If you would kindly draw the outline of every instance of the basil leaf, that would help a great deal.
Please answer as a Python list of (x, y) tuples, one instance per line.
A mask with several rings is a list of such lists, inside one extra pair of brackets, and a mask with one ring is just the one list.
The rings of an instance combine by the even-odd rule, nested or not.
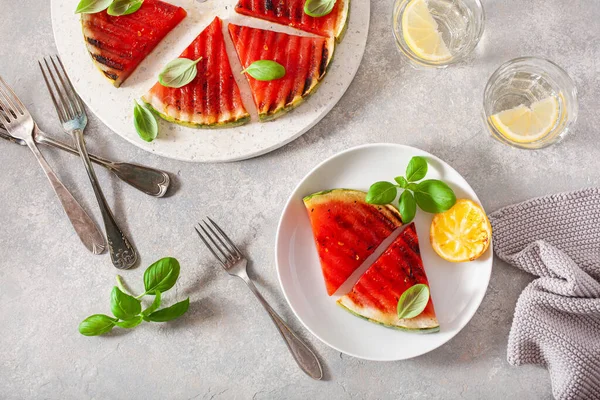
[(156, 291), (165, 292), (174, 286), (178, 278), (180, 271), (180, 263), (174, 258), (168, 257), (159, 260), (146, 269), (144, 276), (145, 293), (150, 295), (154, 294)]
[(152, 304), (146, 309), (142, 312), (142, 316), (147, 316), (157, 310), (161, 303), (161, 292), (157, 290), (156, 289), (155, 293), (155, 297)]
[(269, 81), (281, 78), (285, 76), (286, 72), (285, 67), (278, 63), (274, 61), (268, 60), (258, 60), (249, 65), (247, 68), (242, 71), (242, 73), (248, 73), (252, 77), (257, 80), (262, 81)]
[(111, 295), (111, 311), (115, 317), (123, 320), (127, 320), (132, 318), (140, 314), (141, 310), (141, 302), (137, 299), (123, 292), (118, 288), (118, 287), (114, 286)]
[(107, 13), (113, 16), (121, 16), (131, 14), (137, 11), (141, 7), (144, 0), (114, 0), (108, 8)]
[(418, 156), (414, 156), (410, 161), (407, 167), (406, 172), (406, 179), (410, 182), (414, 182), (418, 181), (422, 179), (426, 176), (428, 170), (428, 166), (427, 161), (424, 157)]
[(410, 319), (415, 317), (422, 313), (428, 303), (430, 295), (428, 286), (424, 284), (415, 284), (404, 292), (399, 299), (397, 309), (399, 319)]
[(431, 213), (439, 213), (444, 212), (451, 208), (456, 202), (456, 197), (452, 189), (445, 183), (439, 180), (426, 180), (419, 183), (415, 191), (415, 198), (418, 205), (424, 211)]
[(370, 204), (384, 205), (393, 202), (397, 194), (397, 190), (396, 186), (389, 182), (385, 181), (380, 181), (375, 183), (370, 187), (368, 192), (366, 196), (366, 202)]
[(304, 6), (304, 12), (308, 15), (314, 17), (321, 17), (329, 14), (333, 10), (336, 0), (307, 0)]
[(147, 320), (155, 322), (164, 322), (172, 320), (177, 318), (183, 315), (188, 310), (189, 306), (189, 298), (186, 299), (171, 306), (157, 311), (147, 316)]
[(115, 325), (122, 328), (128, 329), (133, 328), (139, 325), (143, 320), (142, 316), (138, 314), (138, 316), (126, 320), (120, 321), (115, 322)]
[(134, 125), (137, 132), (140, 138), (148, 142), (152, 142), (157, 136), (158, 132), (158, 124), (155, 117), (153, 113), (144, 106), (135, 103), (134, 110)]
[(399, 211), (401, 215), (402, 223), (406, 224), (410, 223), (414, 218), (416, 213), (416, 208), (417, 206), (414, 198), (411, 192), (405, 189), (400, 196), (399, 203)]
[(415, 183), (409, 183), (406, 188), (407, 189), (412, 191), (415, 192), (418, 190), (418, 185)]
[(78, 5), (76, 9), (75, 14), (83, 13), (88, 14), (96, 13), (104, 10), (110, 6), (113, 0), (81, 0)]
[(402, 188), (406, 188), (408, 185), (408, 183), (406, 179), (402, 176), (399, 176), (393, 179), (398, 183), (398, 185)]
[(197, 75), (197, 63), (203, 58), (201, 57), (194, 61), (186, 58), (178, 58), (169, 62), (158, 75), (158, 80), (160, 84), (166, 87), (179, 88), (189, 84)]
[(95, 314), (84, 319), (79, 325), (78, 329), (81, 334), (87, 336), (94, 336), (101, 335), (110, 331), (114, 326), (117, 320), (106, 315), (100, 314)]

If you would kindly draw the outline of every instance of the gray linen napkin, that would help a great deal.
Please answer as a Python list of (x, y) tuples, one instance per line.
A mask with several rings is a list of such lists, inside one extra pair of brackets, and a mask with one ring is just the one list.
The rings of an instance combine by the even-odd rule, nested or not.
[(489, 216), (493, 229), (494, 250), (499, 258), (512, 265), (539, 277), (529, 284), (523, 291), (518, 300), (508, 341), (507, 361), (512, 365), (537, 364), (547, 367), (551, 378), (553, 394), (556, 399), (600, 399), (600, 187), (537, 198), (498, 210)]

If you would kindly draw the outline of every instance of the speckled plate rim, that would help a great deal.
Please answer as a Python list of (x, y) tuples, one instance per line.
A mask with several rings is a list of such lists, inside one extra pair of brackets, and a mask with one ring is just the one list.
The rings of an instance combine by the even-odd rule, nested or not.
[[(225, 20), (224, 30), (227, 22), (240, 23), (265, 29), (302, 34), (287, 27), (235, 14), (232, 6), (226, 11), (221, 10), (227, 5), (235, 4), (238, 0), (211, 1), (195, 5), (191, 8), (188, 1), (184, 7), (188, 12), (188, 17), (153, 51), (128, 80), (130, 93), (124, 93), (125, 85), (115, 91), (103, 85), (108, 85), (93, 65), (84, 45), (78, 17), (71, 12), (74, 5), (71, 0), (51, 0), (52, 27), (58, 52), (77, 91), (90, 110), (114, 132), (129, 142), (149, 152), (172, 159), (193, 162), (231, 162), (257, 157), (279, 148), (301, 136), (321, 120), (339, 101), (350, 85), (359, 68), (366, 45), (370, 15), (370, 1), (354, 0), (350, 3), (349, 26), (344, 38), (337, 46), (329, 71), (318, 90), (296, 109), (274, 121), (259, 123), (254, 115), (251, 123), (241, 127), (209, 130), (188, 128), (160, 120), (160, 137), (150, 143), (143, 141), (136, 135), (131, 115), (121, 117), (123, 121), (114, 118), (114, 113), (107, 112), (108, 106), (101, 104), (107, 93), (128, 97), (120, 103), (120, 109), (131, 106), (134, 98), (138, 98), (155, 83), (155, 77), (160, 66), (178, 55), (193, 38), (217, 15)], [(215, 13), (198, 12), (192, 17), (190, 11), (194, 7), (212, 7)], [(237, 57), (232, 56), (232, 45), (227, 41), (228, 51), (232, 65), (236, 65)], [(245, 93), (243, 101), (252, 114), (250, 95)], [(184, 0), (167, 0), (175, 5), (184, 5)], [(95, 85), (102, 90), (102, 95), (91, 89)], [(86, 63), (82, 69), (74, 67)], [(135, 89), (135, 96), (130, 91)], [(73, 20), (79, 25), (75, 27)]]
[[(408, 150), (417, 155), (425, 156), (442, 166), (444, 170), (449, 172), (462, 180), (460, 190), (465, 193), (467, 197), (481, 204), (479, 199), (464, 177), (448, 164), (432, 154), (411, 146), (391, 143), (374, 143), (357, 146), (340, 152), (326, 159), (308, 172), (294, 189), (283, 208), (277, 229), (274, 249), (277, 275), (284, 297), (295, 315), (309, 332), (325, 344), (334, 349), (350, 356), (371, 361), (396, 361), (414, 358), (432, 351), (442, 346), (456, 336), (471, 320), (479, 308), (487, 291), (491, 275), (494, 255), (492, 242), (484, 255), (471, 263), (478, 263), (477, 268), (478, 272), (482, 274), (479, 289), (466, 308), (462, 309), (464, 315), (459, 324), (434, 345), (423, 351), (417, 351), (409, 356), (395, 355), (388, 357), (373, 357), (335, 344), (319, 335), (311, 324), (303, 318), (302, 312), (297, 306), (291, 294), (291, 290), (284, 281), (283, 274), (285, 262), (284, 257), (290, 257), (289, 253), (280, 254), (283, 240), (290, 240), (283, 231), (283, 226), (293, 202), (302, 202), (302, 198), (311, 193), (301, 193), (303, 187), (308, 180), (314, 177), (336, 160), (351, 153), (359, 153), (365, 150), (377, 148), (389, 148), (401, 150)], [(394, 330), (373, 324), (351, 315), (339, 307), (339, 312), (369, 326), (393, 332), (408, 340), (412, 337), (428, 337), (435, 341), (440, 333), (426, 334), (408, 333)], [(315, 253), (316, 263), (311, 267), (317, 269), (322, 281), (321, 269), (316, 252), (312, 247), (311, 252)], [(306, 217), (305, 223), (310, 224), (302, 203), (302, 211)], [(314, 246), (313, 238), (311, 233), (311, 245)], [(326, 295), (324, 284), (321, 291)], [(423, 243), (421, 243), (421, 251), (423, 254)], [(419, 217), (417, 212), (416, 224)], [(430, 276), (430, 285), (432, 285), (432, 280)], [(432, 295), (435, 299), (434, 293), (432, 288)], [(440, 321), (442, 331), (444, 327)], [(482, 273), (481, 268), (486, 270)], [(335, 303), (332, 298), (330, 302)]]

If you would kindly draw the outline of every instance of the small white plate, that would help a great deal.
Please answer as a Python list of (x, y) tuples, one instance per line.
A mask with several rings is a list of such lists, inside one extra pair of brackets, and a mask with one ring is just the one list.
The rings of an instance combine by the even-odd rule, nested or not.
[[(167, 0), (167, 2), (183, 7), (189, 14), (146, 58), (120, 88), (114, 88), (95, 67), (86, 49), (79, 16), (74, 14), (77, 0), (51, 0), (51, 6), (53, 29), (58, 51), (75, 89), (92, 112), (113, 131), (136, 146), (153, 153), (178, 160), (198, 162), (220, 162), (241, 160), (261, 155), (278, 148), (305, 133), (326, 115), (340, 99), (354, 78), (363, 56), (368, 33), (370, 10), (370, 0), (351, 0), (348, 27), (341, 43), (336, 47), (334, 56), (326, 76), (316, 92), (295, 110), (273, 121), (258, 123), (248, 84), (243, 75), (235, 72), (242, 70), (227, 31), (228, 22), (299, 35), (308, 35), (291, 28), (236, 14), (234, 8), (239, 0), (211, 0), (201, 3), (194, 0)], [(160, 120), (159, 137), (149, 144), (141, 140), (134, 129), (133, 120), (133, 104), (156, 83), (158, 73), (167, 62), (177, 57), (216, 16), (222, 19), (228, 55), (247, 110), (254, 116), (252, 122), (241, 127), (217, 129), (195, 129)]]
[(483, 256), (473, 262), (453, 264), (445, 261), (435, 254), (429, 242), (429, 231), (432, 215), (418, 210), (415, 222), (420, 241), (421, 253), (430, 285), (433, 302), (440, 325), (440, 332), (431, 334), (408, 333), (383, 327), (354, 316), (337, 305), (334, 298), (327, 295), (307, 213), (302, 200), (304, 196), (323, 190), (335, 188), (352, 188), (366, 191), (373, 182), (392, 179), (396, 176), (403, 175), (409, 160), (416, 155), (428, 157), (429, 164), (427, 178), (442, 179), (454, 189), (457, 198), (467, 198), (480, 203), (473, 190), (460, 174), (439, 158), (416, 148), (395, 144), (370, 144), (349, 149), (330, 158), (313, 169), (300, 183), (292, 193), (283, 211), (278, 228), (275, 248), (277, 271), (283, 292), (292, 310), (309, 331), (330, 347), (349, 355), (370, 360), (383, 361), (402, 360), (422, 355), (439, 347), (456, 335), (469, 321), (475, 313), (485, 295), (491, 274), (493, 256), (492, 245)]

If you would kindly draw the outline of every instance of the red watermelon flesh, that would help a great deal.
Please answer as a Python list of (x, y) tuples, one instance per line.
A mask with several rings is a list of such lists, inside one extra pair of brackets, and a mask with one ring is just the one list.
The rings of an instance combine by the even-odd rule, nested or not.
[(249, 121), (249, 116), (243, 104), (238, 86), (233, 76), (226, 50), (222, 28), (222, 22), (217, 16), (213, 21), (184, 51), (179, 57), (194, 60), (203, 57), (197, 65), (197, 75), (192, 82), (180, 88), (166, 87), (157, 82), (142, 99), (158, 112), (164, 119), (181, 124), (194, 127), (215, 127), (239, 125)]
[(157, 0), (145, 0), (139, 10), (131, 14), (122, 16), (111, 16), (105, 11), (92, 14), (82, 14), (81, 20), (87, 48), (96, 65), (113, 84), (114, 86), (119, 87), (144, 59), (172, 29), (180, 23), (186, 16), (186, 11), (182, 8)]
[(398, 329), (435, 332), (439, 330), (439, 324), (436, 317), (432, 301), (430, 297), (427, 305), (423, 312), (414, 318), (408, 319), (399, 319), (397, 313), (397, 304), (402, 293), (415, 284), (424, 284), (429, 286), (420, 253), (418, 238), (414, 223), (410, 223), (404, 230), (377, 260), (361, 277), (350, 292), (338, 300), (339, 304), (353, 313), (374, 322)]
[(394, 207), (373, 205), (365, 202), (366, 193), (361, 191), (341, 189), (337, 189), (329, 191), (316, 193), (305, 198), (304, 202), (308, 212), (328, 294), (332, 295), (396, 228), (402, 225), (400, 215)]
[(337, 0), (332, 11), (328, 15), (320, 17), (311, 17), (304, 12), (304, 7), (306, 0), (240, 0), (235, 9), (238, 13), (249, 16), (292, 27), (315, 34), (328, 37), (339, 37), (343, 31), (347, 18), (349, 0)]
[(334, 46), (333, 39), (328, 39), (312, 37), (302, 37), (283, 33), (237, 25), (229, 24), (229, 31), (241, 64), (244, 69), (254, 62), (260, 60), (270, 60), (275, 61), (284, 66), (286, 73), (284, 77), (270, 81), (259, 81), (246, 74), (257, 110), (262, 121), (273, 119), (300, 104), (302, 100), (312, 92), (324, 75), (332, 55)]

